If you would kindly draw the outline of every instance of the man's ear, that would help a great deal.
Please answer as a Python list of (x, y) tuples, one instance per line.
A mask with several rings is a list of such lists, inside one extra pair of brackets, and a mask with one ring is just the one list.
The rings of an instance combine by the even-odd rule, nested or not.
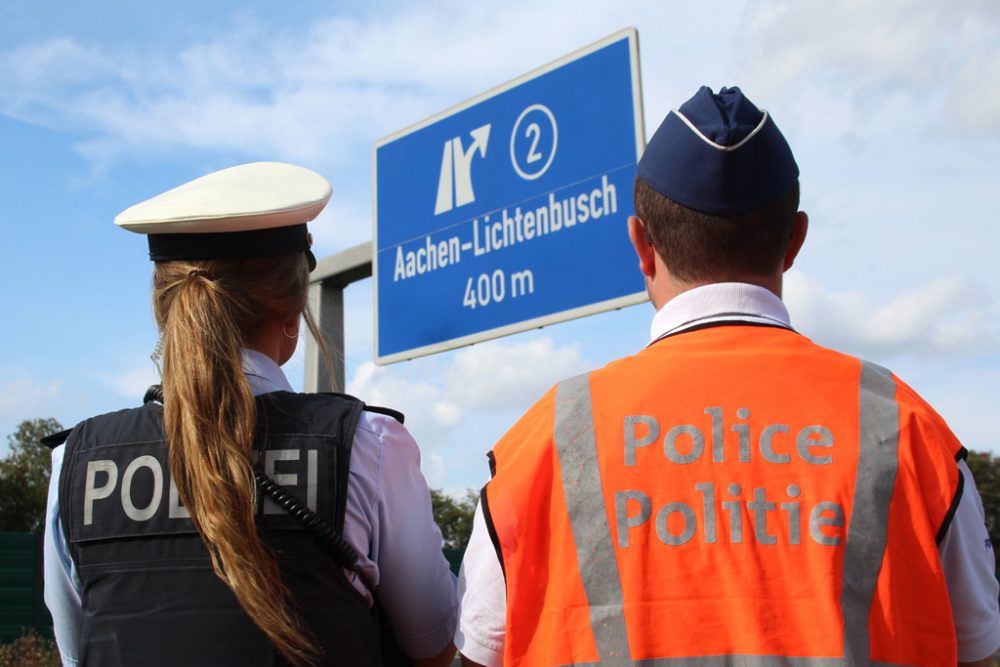
[(800, 211), (795, 214), (792, 229), (792, 233), (786, 251), (782, 267), (782, 272), (789, 270), (803, 245), (807, 234), (808, 226), (808, 215), (804, 212)]
[(638, 217), (633, 215), (628, 217), (628, 229), (629, 237), (639, 260), (639, 268), (643, 275), (648, 279), (652, 279), (656, 273), (655, 250), (649, 238), (643, 222)]

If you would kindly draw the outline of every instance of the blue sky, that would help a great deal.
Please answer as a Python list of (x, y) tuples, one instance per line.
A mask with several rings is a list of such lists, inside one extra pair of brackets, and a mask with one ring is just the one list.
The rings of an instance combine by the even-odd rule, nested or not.
[[(638, 28), (647, 133), (701, 85), (739, 85), (776, 119), (796, 153), (811, 233), (785, 285), (794, 326), (817, 341), (881, 362), (931, 400), (969, 449), (1000, 451), (993, 412), (1000, 398), (1000, 289), (994, 276), (1000, 238), (995, 200), (1000, 142), (1000, 4), (971, 0), (958, 6), (897, 0), (826, 3), (629, 1), (391, 2), (34, 2), (14, 0), (0, 4), (0, 196), (4, 237), (0, 252), (5, 325), (0, 330), (0, 435), (10, 433), (23, 418), (52, 416), (69, 425), (92, 414), (136, 404), (155, 374), (148, 358), (157, 338), (149, 307), (149, 269), (144, 238), (114, 228), (113, 217), (128, 206), (212, 170), (253, 160), (285, 160), (318, 170), (334, 184), (334, 200), (313, 226), (319, 256), (371, 239), (371, 145), (378, 139), (627, 26)], [(646, 304), (391, 366), (373, 366), (371, 280), (348, 289), (346, 347), (349, 389), (368, 401), (403, 409), (423, 451), (423, 469), (433, 487), (478, 487), (486, 478), (485, 452), (519, 414), (553, 382), (641, 348), (653, 310)], [(285, 368), (294, 385), (302, 386), (301, 352)]]

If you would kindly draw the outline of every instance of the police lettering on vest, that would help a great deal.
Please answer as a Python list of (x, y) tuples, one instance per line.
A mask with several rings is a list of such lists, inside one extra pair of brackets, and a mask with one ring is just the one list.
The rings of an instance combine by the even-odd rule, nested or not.
[[(110, 458), (87, 461), (81, 508), (84, 526), (102, 522), (126, 519), (136, 522), (147, 522), (163, 516), (169, 519), (187, 519), (190, 515), (180, 502), (178, 492), (163, 451), (118, 460)], [(264, 451), (264, 472), (275, 481), (301, 496), (312, 510), (316, 511), (317, 473), (318, 449), (279, 449)], [(264, 514), (282, 515), (286, 512), (265, 497), (263, 509)]]
[[(738, 544), (744, 541), (743, 514), (751, 518), (753, 540), (761, 544), (776, 544), (778, 539), (774, 521), (784, 521), (789, 544), (797, 545), (802, 543), (802, 516), (808, 516), (808, 537), (819, 545), (834, 547), (841, 543), (844, 525), (844, 508), (835, 501), (820, 501), (805, 509), (800, 501), (802, 480), (773, 490), (764, 485), (745, 490), (740, 484), (705, 480), (694, 484), (690, 494), (654, 508), (649, 493), (636, 489), (615, 490), (614, 497), (617, 542), (620, 548), (629, 548), (631, 530), (654, 530), (659, 541), (668, 546), (684, 545), (699, 535), (704, 544), (723, 542)], [(785, 465), (795, 456), (810, 465), (821, 466), (832, 464), (835, 439), (830, 429), (821, 424), (771, 423), (755, 434), (747, 421), (751, 415), (751, 409), (742, 406), (735, 411), (736, 422), (727, 425), (727, 416), (722, 406), (705, 407), (703, 422), (662, 426), (655, 416), (642, 414), (623, 416), (624, 466), (659, 465), (664, 459), (671, 464), (688, 465), (706, 456), (715, 464), (734, 460), (749, 464), (757, 457), (770, 464)], [(646, 450), (655, 444), (662, 444), (662, 456)], [(725, 517), (729, 531), (719, 528), (720, 513)]]

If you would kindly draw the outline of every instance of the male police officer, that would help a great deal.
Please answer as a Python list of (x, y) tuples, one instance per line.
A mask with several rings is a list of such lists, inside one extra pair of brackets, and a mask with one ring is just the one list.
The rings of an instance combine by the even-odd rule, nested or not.
[(705, 87), (662, 122), (639, 164), (629, 233), (656, 312), (649, 347), (592, 373), (562, 382), (539, 401), (496, 445), (490, 456), (495, 475), (485, 488), (463, 571), (462, 615), (456, 642), (468, 663), (519, 665), (613, 664), (672, 665), (767, 665), (948, 664), (986, 659), (1000, 647), (997, 583), (980, 500), (964, 461), (965, 451), (938, 415), (898, 378), (879, 366), (820, 347), (793, 330), (781, 299), (782, 273), (790, 268), (805, 239), (808, 217), (798, 210), (798, 167), (775, 122), (734, 87), (714, 93)]

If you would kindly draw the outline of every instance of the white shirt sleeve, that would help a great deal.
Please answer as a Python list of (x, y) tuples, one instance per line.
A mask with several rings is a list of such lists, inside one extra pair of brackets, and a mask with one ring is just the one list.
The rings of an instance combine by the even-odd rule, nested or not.
[(471, 537), (463, 560), (459, 577), (459, 627), (455, 637), (455, 644), (459, 651), (468, 658), (487, 667), (502, 667), (504, 650), (506, 611), (506, 590), (504, 576), (492, 541), (489, 535), (480, 504), (476, 509)]
[(82, 615), (81, 596), (82, 587), (70, 557), (67, 539), (63, 532), (60, 518), (58, 489), (65, 446), (61, 445), (52, 450), (52, 468), (48, 493), (43, 548), (44, 598), (52, 616), (55, 636), (63, 664), (75, 666), (78, 662), (76, 652)]
[(947, 531), (939, 546), (939, 552), (949, 591), (958, 642), (958, 660), (965, 662), (977, 661), (993, 655), (1000, 647), (1000, 610), (997, 605), (1000, 586), (995, 576), (995, 554), (986, 529), (983, 506), (970, 469), (963, 460), (957, 465), (964, 478), (963, 494)]
[(435, 657), (452, 640), (457, 624), (457, 604), (454, 577), (443, 554), (441, 532), (434, 521), (428, 486), (420, 470), (420, 453), (417, 444), (405, 428), (392, 418), (365, 412), (357, 428), (351, 460), (345, 535), (362, 554), (369, 554), (361, 563), (368, 579), (376, 585), (375, 594), (385, 610), (401, 648), (411, 658)]
[[(1000, 585), (995, 576), (995, 555), (985, 528), (983, 506), (970, 471), (964, 461), (958, 464), (965, 479), (963, 495), (947, 532), (939, 547), (943, 567), (950, 595), (958, 642), (959, 661), (970, 662), (992, 656), (1000, 647), (1000, 612), (997, 607)], [(455, 639), (456, 646), (461, 653), (472, 660), (488, 667), (501, 667), (503, 662), (506, 598), (504, 577), (480, 507), (477, 506), (472, 534), (459, 577), (459, 626)]]

